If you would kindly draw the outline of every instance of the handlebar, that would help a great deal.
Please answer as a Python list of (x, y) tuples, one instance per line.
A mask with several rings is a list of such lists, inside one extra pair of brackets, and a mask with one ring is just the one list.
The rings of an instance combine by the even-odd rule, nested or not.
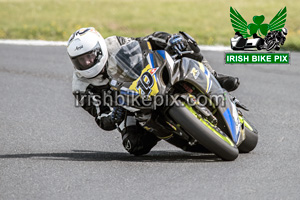
[(171, 57), (174, 59), (175, 59), (179, 56), (181, 56), (187, 54), (192, 54), (195, 52), (191, 50), (192, 51), (181, 51), (177, 49), (176, 54)]

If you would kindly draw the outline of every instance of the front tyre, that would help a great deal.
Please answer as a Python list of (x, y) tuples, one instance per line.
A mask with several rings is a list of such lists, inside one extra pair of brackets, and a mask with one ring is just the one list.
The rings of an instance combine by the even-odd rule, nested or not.
[(226, 161), (231, 161), (235, 160), (238, 156), (239, 151), (236, 146), (227, 135), (204, 119), (200, 117), (198, 117), (197, 113), (193, 109), (193, 108), (186, 104), (183, 106), (174, 106), (169, 109), (169, 115), (175, 122), (179, 124), (182, 129), (188, 134), (198, 141), (198, 143), (202, 145), (210, 151), (214, 153), (219, 157)]
[(267, 45), (266, 50), (268, 51), (272, 50), (275, 46), (276, 45), (275, 41), (271, 40), (267, 42)]

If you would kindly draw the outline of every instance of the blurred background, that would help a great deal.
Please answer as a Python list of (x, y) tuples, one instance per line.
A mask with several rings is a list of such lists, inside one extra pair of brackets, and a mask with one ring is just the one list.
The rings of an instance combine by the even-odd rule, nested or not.
[(51, 40), (66, 41), (73, 32), (79, 28), (93, 26), (105, 37), (112, 35), (135, 37), (143, 36), (151, 33), (155, 31), (164, 31), (172, 33), (176, 33), (180, 30), (188, 33), (196, 39), (200, 45), (221, 45), (230, 46), (230, 37), (233, 37), (234, 33), (230, 20), (230, 5), (238, 11), (248, 23), (252, 23), (252, 17), (256, 15), (264, 15), (265, 19), (264, 23), (269, 23), (281, 8), (287, 7), (287, 17), (286, 26), (289, 32), (287, 37), (287, 41), (283, 47), (288, 50), (300, 50), (300, 18), (298, 14), (300, 7), (300, 1), (292, 0), (254, 0), (250, 1), (230, 0), (139, 0), (31, 0), (0, 0), (0, 39), (28, 39)]

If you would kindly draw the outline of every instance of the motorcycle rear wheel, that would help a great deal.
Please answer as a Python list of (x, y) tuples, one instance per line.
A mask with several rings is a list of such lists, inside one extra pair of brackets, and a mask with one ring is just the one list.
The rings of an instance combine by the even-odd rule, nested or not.
[(245, 126), (245, 136), (246, 136), (244, 141), (240, 144), (238, 148), (240, 153), (248, 153), (253, 150), (256, 146), (258, 142), (258, 131), (248, 122), (245, 121), (247, 120), (244, 120), (246, 125)]
[(198, 141), (198, 143), (202, 145), (210, 151), (215, 154), (223, 160), (227, 161), (231, 161), (235, 160), (238, 156), (239, 151), (235, 144), (231, 140), (228, 136), (219, 129), (217, 129), (211, 124), (202, 118), (196, 116), (198, 115), (193, 111), (193, 108), (185, 104), (181, 106), (174, 106), (169, 109), (169, 115), (175, 122), (179, 124), (182, 129), (188, 134)]

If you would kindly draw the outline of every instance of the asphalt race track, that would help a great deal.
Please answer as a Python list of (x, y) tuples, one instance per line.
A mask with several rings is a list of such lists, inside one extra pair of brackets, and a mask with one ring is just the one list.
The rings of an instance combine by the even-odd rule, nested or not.
[(300, 80), (300, 53), (291, 53), (291, 65), (224, 65), (224, 52), (205, 51), (204, 54), (217, 71), (240, 77), (242, 86), (234, 93), (251, 111), (244, 113), (259, 131), (259, 142), (257, 148), (249, 154), (242, 154), (234, 162), (225, 162), (210, 154), (186, 153), (164, 142), (160, 142), (149, 155), (138, 157), (131, 156), (122, 148), (120, 135), (117, 131), (107, 132), (100, 130), (92, 117), (81, 108), (75, 108), (74, 99), (71, 93), (72, 66), (67, 56), (66, 47), (50, 47), (6, 45), (1, 44), (0, 49), (0, 200), (17, 199), (64, 199), (169, 199), (299, 199), (300, 193), (300, 141), (299, 126), (300, 94), (299, 90)]

